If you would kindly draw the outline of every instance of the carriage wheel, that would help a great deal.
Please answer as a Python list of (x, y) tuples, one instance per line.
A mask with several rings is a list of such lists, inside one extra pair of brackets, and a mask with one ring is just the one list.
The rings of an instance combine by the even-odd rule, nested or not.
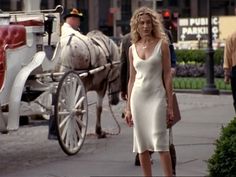
[(55, 116), (56, 122), (57, 132), (59, 143), (62, 149), (66, 154), (70, 155), (74, 155), (79, 151), (82, 146), (85, 139), (87, 129), (88, 121), (88, 111), (87, 98), (84, 86), (80, 78), (77, 73), (73, 71), (68, 71), (70, 72), (65, 73), (61, 79), (59, 83), (55, 99)]

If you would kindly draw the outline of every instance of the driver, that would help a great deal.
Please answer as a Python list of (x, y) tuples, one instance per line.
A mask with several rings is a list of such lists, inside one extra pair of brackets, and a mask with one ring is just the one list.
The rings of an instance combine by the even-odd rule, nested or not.
[(64, 16), (64, 21), (65, 21), (63, 25), (62, 24), (61, 33), (62, 36), (67, 35), (74, 33), (80, 32), (80, 26), (81, 22), (83, 19), (83, 13), (79, 12), (76, 8), (73, 8), (70, 13)]
[[(83, 21), (83, 14), (80, 12), (75, 8), (73, 8), (70, 13), (65, 15), (64, 17), (64, 21), (65, 21), (61, 28), (61, 36), (68, 36), (72, 34), (74, 34), (77, 36), (83, 36), (80, 32), (80, 27), (79, 29), (82, 19)], [(56, 124), (54, 116), (50, 116), (49, 123), (49, 128), (48, 139), (52, 140), (56, 140), (57, 138), (56, 128)], [(55, 97), (53, 94), (53, 104), (55, 104)]]

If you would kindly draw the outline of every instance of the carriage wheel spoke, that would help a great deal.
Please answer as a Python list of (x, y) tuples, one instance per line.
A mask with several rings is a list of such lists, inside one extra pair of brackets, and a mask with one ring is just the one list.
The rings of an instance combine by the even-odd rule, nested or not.
[(66, 141), (65, 145), (68, 147), (69, 147), (70, 137), (71, 133), (71, 129), (70, 122), (68, 122), (68, 124), (66, 136)]
[(60, 101), (61, 105), (59, 105), (63, 107), (61, 108), (64, 108), (68, 110), (69, 110), (71, 106), (70, 101), (70, 97), (67, 96), (71, 94), (69, 93), (67, 93), (67, 88), (65, 87), (63, 87), (61, 95), (61, 100)]
[(74, 105), (75, 100), (76, 86), (76, 81), (74, 77), (71, 79), (71, 83), (69, 84), (70, 88), (70, 92), (69, 96), (70, 106)]
[(76, 100), (77, 101), (81, 91), (81, 87), (80, 85), (76, 91), (75, 97), (74, 100), (74, 106), (76, 104)]
[(67, 122), (70, 117), (70, 115), (66, 116), (60, 124), (59, 126), (60, 128)]
[(76, 104), (75, 107), (76, 108), (80, 107), (78, 106), (81, 105), (81, 104), (85, 99), (84, 95), (83, 98), (82, 96)]
[(73, 149), (73, 135), (72, 128), (72, 124), (70, 121), (70, 127), (69, 140), (69, 145), (70, 149)]
[(70, 123), (70, 133), (69, 138), (70, 136), (69, 140), (70, 139), (69, 143), (70, 147), (70, 149), (74, 149), (75, 146), (74, 145), (76, 140), (74, 138), (75, 131), (72, 130), (74, 130), (74, 126), (72, 120)]
[(77, 122), (75, 122), (75, 128), (76, 132), (80, 139), (82, 139), (81, 131), (79, 127)]
[(84, 110), (79, 111), (82, 113), (80, 114), (84, 114), (88, 111)]
[(80, 76), (74, 71), (69, 71), (62, 77), (59, 83), (57, 92), (56, 93), (55, 114), (57, 125), (59, 139), (59, 143), (63, 150), (66, 154), (71, 155), (76, 154), (80, 149), (84, 142), (87, 129), (88, 117), (87, 106), (87, 98), (86, 91), (84, 87), (83, 83), (80, 79)]
[(66, 83), (64, 87), (64, 91), (61, 95), (63, 96), (66, 101), (65, 104), (66, 104), (68, 109), (72, 108), (71, 100), (73, 100), (74, 94), (73, 96), (74, 91), (73, 94), (71, 90), (72, 87), (70, 82), (69, 81), (67, 82)]
[(76, 113), (77, 116), (84, 115), (87, 111), (83, 109), (84, 110), (80, 109), (78, 109), (77, 108)]
[(76, 147), (78, 143), (78, 140), (76, 126), (76, 122), (74, 119), (73, 124), (73, 131), (74, 129), (73, 134), (73, 147)]
[(60, 116), (65, 116), (70, 114), (70, 112), (66, 111), (62, 112), (61, 110), (58, 114)]
[(81, 119), (77, 116), (76, 115), (76, 120), (79, 125), (84, 128), (87, 126), (81, 121), (83, 120), (79, 120)]
[(62, 108), (63, 110), (63, 108), (67, 110), (69, 109), (67, 105), (65, 103), (65, 99), (63, 99), (59, 101), (61, 109)]
[(69, 121), (67, 121), (64, 128), (62, 128), (62, 135), (61, 135), (63, 142), (65, 139), (65, 137), (68, 132), (67, 133)]

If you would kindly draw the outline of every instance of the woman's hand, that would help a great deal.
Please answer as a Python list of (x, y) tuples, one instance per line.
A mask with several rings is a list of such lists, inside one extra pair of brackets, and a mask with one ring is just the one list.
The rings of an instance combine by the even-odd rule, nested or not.
[(224, 82), (227, 84), (231, 83), (230, 82), (230, 76), (229, 75), (225, 75), (224, 78)]
[(166, 115), (167, 123), (167, 128), (170, 128), (172, 125), (174, 119), (173, 108), (167, 107), (167, 117)]
[(126, 122), (130, 128), (131, 126), (132, 128), (133, 124), (132, 115), (130, 110), (126, 110), (125, 117)]
[(224, 71), (224, 82), (227, 84), (231, 83), (230, 82), (230, 70), (226, 69)]

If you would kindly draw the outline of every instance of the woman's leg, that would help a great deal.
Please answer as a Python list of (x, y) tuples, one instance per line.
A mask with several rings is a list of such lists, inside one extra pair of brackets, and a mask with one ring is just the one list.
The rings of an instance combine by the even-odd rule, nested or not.
[(159, 152), (160, 156), (160, 161), (163, 168), (164, 174), (166, 176), (171, 177), (172, 175), (172, 168), (171, 159), (169, 151), (162, 151), (164, 152)]
[(143, 170), (144, 176), (147, 177), (151, 177), (152, 175), (151, 163), (149, 151), (144, 151), (144, 152), (139, 154), (140, 163)]

